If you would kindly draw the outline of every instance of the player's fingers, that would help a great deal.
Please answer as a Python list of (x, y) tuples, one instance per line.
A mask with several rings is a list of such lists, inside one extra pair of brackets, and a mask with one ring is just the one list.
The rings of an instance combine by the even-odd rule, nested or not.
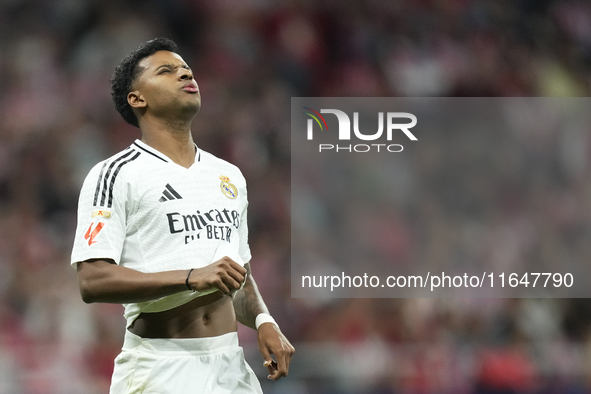
[(229, 294), (232, 292), (231, 291), (227, 286), (224, 281), (220, 278), (212, 283), (212, 286), (218, 289), (224, 294)]
[(277, 361), (276, 367), (276, 371), (271, 375), (270, 379), (275, 380), (288, 375), (289, 363), (292, 356), (288, 356), (285, 352), (276, 352), (275, 354)]
[(245, 275), (244, 275), (239, 272), (235, 270), (231, 269), (232, 270), (228, 270), (227, 274), (240, 284), (242, 284), (243, 283), (245, 279)]
[(229, 273), (226, 272), (221, 275), (221, 279), (230, 291), (236, 290), (240, 288), (241, 285), (242, 284), (232, 277)]
[(273, 360), (267, 347), (259, 344), (259, 350), (263, 358), (264, 363), (262, 364), (266, 367), (267, 367), (275, 360)]
[(245, 276), (247, 271), (246, 270), (245, 268), (236, 262), (234, 260), (230, 259), (230, 267), (239, 273), (240, 275)]
[(271, 361), (265, 361), (264, 364), (266, 367), (269, 373), (268, 378), (274, 380), (273, 377), (275, 374), (277, 370), (277, 363), (273, 360), (269, 360)]
[(218, 267), (222, 269), (240, 283), (243, 282), (247, 272), (245, 268), (227, 256), (225, 256), (216, 263), (219, 263)]
[(275, 375), (275, 380), (288, 375), (289, 367), (293, 353), (295, 352), (295, 348), (285, 339), (282, 344), (281, 348), (273, 352), (277, 360), (277, 370)]

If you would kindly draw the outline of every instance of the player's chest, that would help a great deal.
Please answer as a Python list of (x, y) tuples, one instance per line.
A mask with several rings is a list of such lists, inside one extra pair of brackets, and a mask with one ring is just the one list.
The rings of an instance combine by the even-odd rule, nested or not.
[(150, 174), (143, 174), (141, 179), (137, 180), (136, 185), (137, 203), (133, 212), (134, 219), (143, 223), (156, 221), (177, 230), (189, 223), (195, 226), (213, 223), (224, 224), (231, 224), (242, 211), (245, 200), (243, 195), (245, 191), (242, 185), (222, 171), (204, 170), (199, 172), (193, 171), (175, 171), (161, 172), (155, 171)]

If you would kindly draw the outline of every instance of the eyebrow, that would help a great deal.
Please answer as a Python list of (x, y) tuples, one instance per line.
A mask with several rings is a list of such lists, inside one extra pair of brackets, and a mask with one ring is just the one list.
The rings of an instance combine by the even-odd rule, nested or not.
[[(173, 69), (178, 68), (171, 64), (162, 64), (155, 70), (156, 72), (162, 68), (164, 67)], [(189, 66), (185, 64), (178, 66), (184, 68), (188, 70), (191, 70)]]

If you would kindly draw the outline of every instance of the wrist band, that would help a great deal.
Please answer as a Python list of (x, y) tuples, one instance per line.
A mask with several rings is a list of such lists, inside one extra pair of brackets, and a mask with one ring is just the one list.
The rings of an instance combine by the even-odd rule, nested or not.
[(255, 325), (257, 330), (258, 330), (260, 325), (264, 323), (272, 323), (276, 325), (278, 325), (277, 324), (273, 317), (266, 313), (262, 313), (258, 314), (255, 320)]
[(194, 292), (195, 290), (191, 288), (190, 284), (189, 283), (189, 278), (191, 274), (194, 269), (193, 267), (188, 273), (188, 274), (185, 281), (186, 287), (190, 290)]

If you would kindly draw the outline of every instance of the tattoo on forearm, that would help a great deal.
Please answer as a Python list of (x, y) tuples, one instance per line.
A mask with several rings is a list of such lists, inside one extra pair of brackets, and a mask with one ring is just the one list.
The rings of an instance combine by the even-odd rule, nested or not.
[(247, 266), (248, 275), (244, 287), (239, 291), (236, 294), (233, 301), (236, 317), (239, 322), (254, 329), (255, 327), (255, 318), (260, 313), (268, 313), (267, 308), (259, 292), (256, 284), (250, 272), (250, 267)]

